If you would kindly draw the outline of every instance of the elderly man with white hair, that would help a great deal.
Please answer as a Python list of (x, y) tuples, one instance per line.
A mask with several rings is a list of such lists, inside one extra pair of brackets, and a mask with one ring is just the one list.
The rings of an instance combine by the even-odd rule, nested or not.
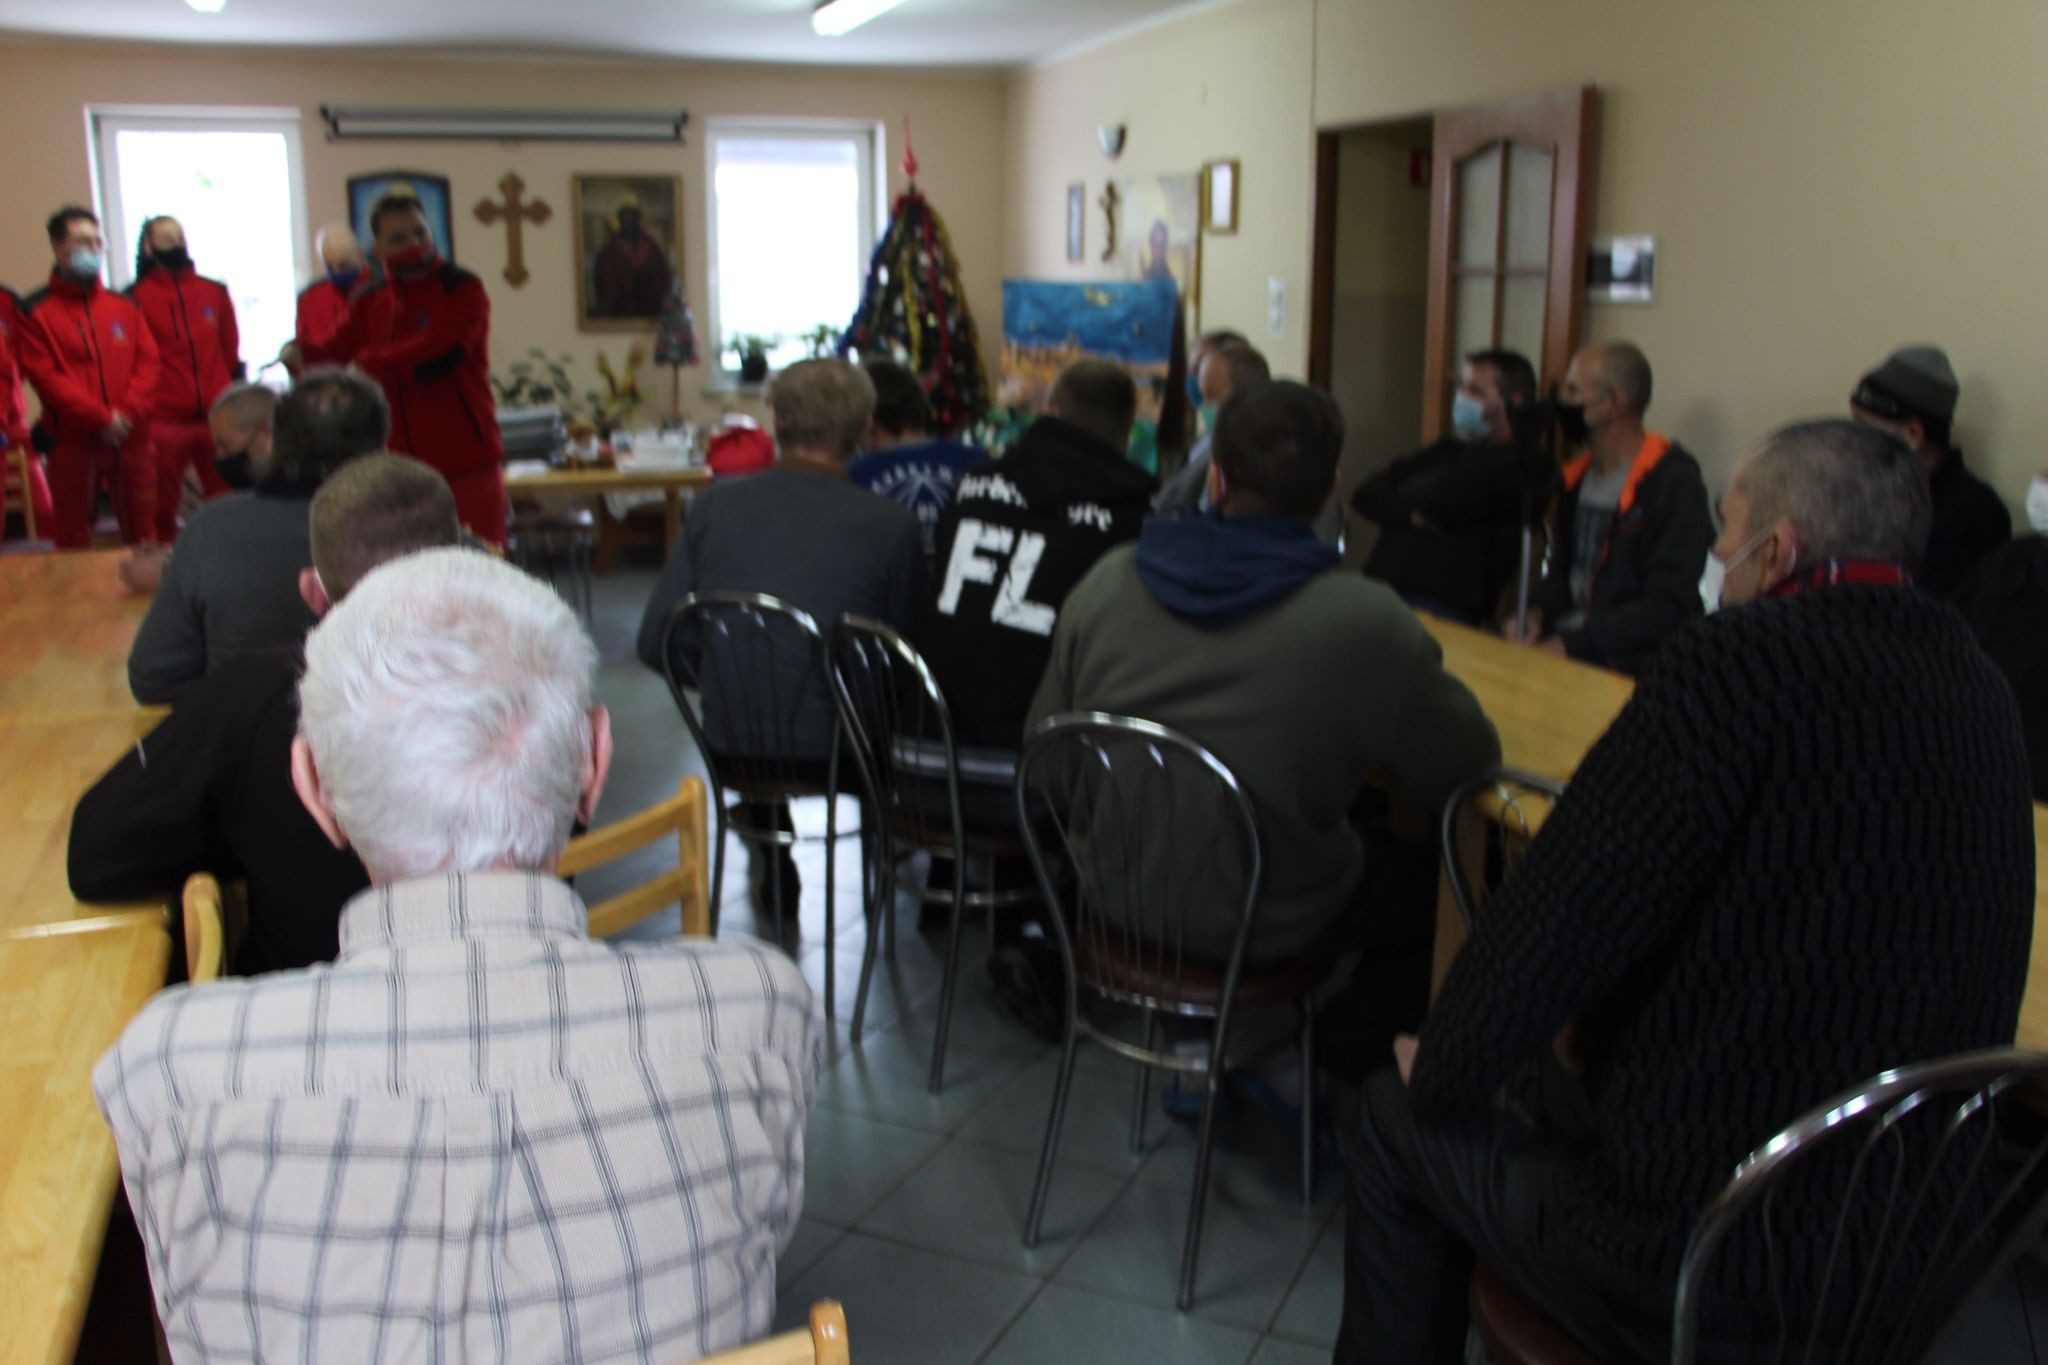
[(304, 804), (331, 840), (355, 847), (373, 885), (344, 909), (334, 966), (169, 991), (147, 1006), (94, 1071), (96, 1095), (114, 1133), (173, 1358), (536, 1362), (687, 1360), (765, 1333), (774, 1313), (776, 1256), (792, 1235), (802, 1202), (804, 1139), (821, 1029), (813, 995), (788, 961), (739, 943), (601, 945), (588, 940), (585, 906), (553, 873), (575, 818), (593, 814), (613, 753), (608, 714), (591, 696), (595, 648), (551, 590), (488, 555), (432, 549), (371, 571), (309, 636), (292, 778)]

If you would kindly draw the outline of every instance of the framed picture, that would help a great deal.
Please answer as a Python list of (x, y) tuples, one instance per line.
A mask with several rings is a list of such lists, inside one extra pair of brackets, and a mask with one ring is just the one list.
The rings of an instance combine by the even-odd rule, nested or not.
[(1074, 182), (1068, 187), (1066, 205), (1066, 252), (1068, 262), (1081, 262), (1085, 255), (1086, 182)]
[(1654, 301), (1657, 250), (1654, 236), (1595, 237), (1589, 247), (1587, 283), (1589, 297), (1603, 302), (1648, 304)]
[(578, 328), (586, 332), (645, 331), (660, 317), (677, 278), (680, 259), (681, 177), (634, 173), (579, 173), (572, 177), (577, 275)]
[(451, 262), (456, 258), (452, 229), (450, 181), (448, 177), (420, 171), (391, 170), (350, 177), (347, 182), (349, 220), (366, 253), (373, 253), (374, 236), (370, 224), (371, 213), (377, 202), (388, 195), (399, 194), (417, 199), (421, 204), (440, 254)]
[(1235, 235), (1238, 229), (1238, 205), (1239, 161), (1234, 158), (1206, 163), (1203, 170), (1203, 227), (1210, 235)]
[(1119, 191), (1121, 231), (1118, 250), (1124, 278), (1142, 281), (1171, 280), (1184, 304), (1184, 321), (1189, 328), (1199, 331), (1201, 237), (1204, 176), (1193, 173), (1136, 178), (1123, 181)]

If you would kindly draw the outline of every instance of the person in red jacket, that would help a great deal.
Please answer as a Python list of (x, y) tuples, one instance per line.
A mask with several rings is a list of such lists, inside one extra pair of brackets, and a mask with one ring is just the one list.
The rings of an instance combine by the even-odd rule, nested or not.
[(441, 473), (451, 486), (462, 521), (474, 535), (497, 546), (505, 542), (507, 514), (502, 448), (489, 376), (490, 301), (481, 280), (440, 257), (421, 204), (412, 197), (393, 195), (379, 201), (370, 214), (373, 243), (388, 278), (353, 298), (347, 320), (329, 344), (298, 348), (306, 364), (354, 364), (380, 382), (391, 408), (391, 449), (417, 457)]
[(55, 440), (49, 461), (54, 505), (52, 538), (60, 549), (88, 548), (93, 504), (99, 487), (111, 469), (124, 539), (132, 544), (152, 542), (155, 534), (155, 484), (146, 419), (161, 366), (154, 338), (138, 307), (126, 297), (106, 291), (99, 283), (104, 247), (96, 215), (70, 204), (58, 210), (46, 225), (55, 261), (49, 284), (22, 303), (20, 366), (43, 404), (42, 423)]
[(46, 536), (53, 519), (51, 496), (40, 452), (34, 448), (28, 416), (26, 394), (19, 366), (20, 296), (0, 285), (0, 459), (4, 459), (11, 477), (14, 451), (25, 452), (29, 495), (38, 537)]
[(328, 347), (348, 317), (351, 297), (369, 282), (364, 251), (349, 226), (336, 223), (322, 228), (316, 238), (316, 249), (321, 259), (324, 274), (298, 294), (295, 339), (301, 351)]
[(210, 499), (230, 491), (216, 470), (209, 414), (214, 400), (246, 372), (239, 355), (239, 332), (234, 304), (225, 284), (195, 274), (180, 222), (166, 215), (145, 220), (138, 245), (135, 282), (126, 293), (142, 310), (163, 361), (148, 419), (156, 472), (156, 536), (163, 545), (174, 543), (186, 468), (196, 470), (203, 495)]

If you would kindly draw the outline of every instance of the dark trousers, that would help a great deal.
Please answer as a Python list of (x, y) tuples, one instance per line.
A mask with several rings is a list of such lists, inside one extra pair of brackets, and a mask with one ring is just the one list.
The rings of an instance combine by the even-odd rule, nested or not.
[(1470, 1281), (1475, 1254), (1559, 1327), (1610, 1365), (1668, 1358), (1671, 1284), (1619, 1282), (1612, 1274), (1593, 1274), (1556, 1206), (1556, 1176), (1571, 1154), (1569, 1142), (1544, 1136), (1507, 1114), (1468, 1123), (1418, 1125), (1399, 1074), (1390, 1065), (1373, 1074), (1365, 1085), (1357, 1134), (1345, 1143), (1349, 1178), (1343, 1321), (1333, 1360), (1339, 1365), (1455, 1365), (1464, 1359)]

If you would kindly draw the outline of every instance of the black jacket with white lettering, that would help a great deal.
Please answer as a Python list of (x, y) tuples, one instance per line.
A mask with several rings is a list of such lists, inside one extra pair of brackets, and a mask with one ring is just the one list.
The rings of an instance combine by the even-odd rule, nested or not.
[(1000, 458), (984, 461), (964, 477), (938, 528), (934, 569), (937, 590), (918, 640), (951, 706), (958, 742), (1014, 749), (1019, 745), (1027, 711), (1048, 659), (1053, 625), (1066, 596), (1106, 550), (1137, 536), (1155, 487), (1153, 477), (1088, 432), (1055, 417), (1037, 419)]

